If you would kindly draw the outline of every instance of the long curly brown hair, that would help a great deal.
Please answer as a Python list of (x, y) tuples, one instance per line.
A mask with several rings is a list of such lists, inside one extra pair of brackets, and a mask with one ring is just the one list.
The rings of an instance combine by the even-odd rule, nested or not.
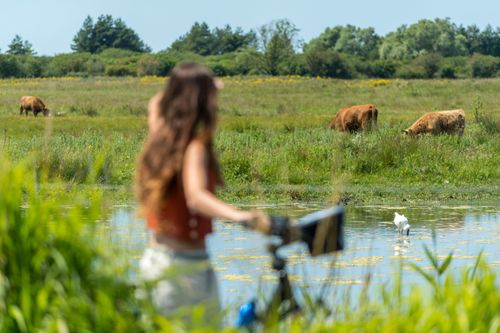
[(136, 194), (140, 206), (139, 211), (140, 216), (148, 212), (158, 212), (168, 196), (171, 188), (175, 185), (182, 186), (180, 177), (182, 170), (183, 159), (185, 151), (190, 141), (196, 138), (202, 141), (206, 146), (208, 153), (207, 167), (215, 171), (219, 184), (221, 180), (218, 163), (213, 151), (213, 137), (216, 125), (216, 113), (217, 109), (216, 96), (217, 91), (214, 75), (204, 66), (197, 64), (183, 64), (177, 66), (171, 71), (169, 79), (159, 101), (157, 120), (161, 123), (154, 131), (150, 130), (138, 159), (135, 178)]

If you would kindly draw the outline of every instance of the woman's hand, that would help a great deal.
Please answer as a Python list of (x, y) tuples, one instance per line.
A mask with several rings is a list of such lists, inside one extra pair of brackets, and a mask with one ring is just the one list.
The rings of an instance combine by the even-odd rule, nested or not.
[(271, 229), (271, 220), (269, 216), (265, 212), (261, 211), (245, 211), (241, 213), (241, 217), (240, 221), (243, 221), (250, 228), (258, 231), (264, 234), (270, 235)]

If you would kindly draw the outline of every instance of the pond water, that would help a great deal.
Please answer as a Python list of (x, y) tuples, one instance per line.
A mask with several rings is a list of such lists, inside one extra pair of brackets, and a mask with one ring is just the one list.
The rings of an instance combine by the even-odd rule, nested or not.
[[(285, 247), (281, 252), (287, 259), (289, 275), (300, 297), (301, 291), (306, 290), (314, 296), (324, 292), (328, 300), (348, 293), (355, 298), (362, 288), (369, 274), (372, 290), (382, 284), (390, 284), (402, 263), (415, 263), (426, 270), (431, 269), (431, 264), (426, 258), (423, 246), (428, 246), (442, 261), (452, 250), (454, 254), (449, 270), (459, 272), (465, 267), (472, 266), (480, 252), (493, 269), (500, 273), (500, 202), (478, 205), (434, 206), (346, 206), (345, 250), (337, 255), (309, 257), (305, 245), (295, 244)], [(216, 232), (209, 237), (208, 243), (213, 265), (216, 271), (223, 306), (233, 308), (259, 293), (266, 294), (276, 283), (277, 276), (271, 267), (271, 258), (266, 251), (269, 238), (227, 222), (215, 221)], [(134, 218), (134, 207), (126, 205), (116, 207), (108, 222), (111, 238), (125, 249), (135, 267), (147, 243), (147, 231), (143, 221)], [(296, 218), (324, 207), (314, 204), (287, 204), (267, 206), (244, 206), (249, 209), (259, 208), (276, 215), (286, 215)], [(411, 231), (409, 236), (399, 236), (393, 223), (394, 211), (405, 215), (409, 220)], [(401, 270), (405, 284), (425, 284), (424, 279), (406, 265)]]

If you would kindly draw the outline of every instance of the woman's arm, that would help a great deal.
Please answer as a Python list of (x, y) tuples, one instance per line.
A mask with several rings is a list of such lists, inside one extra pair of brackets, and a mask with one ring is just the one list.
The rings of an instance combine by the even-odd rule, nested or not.
[(150, 133), (154, 132), (163, 125), (164, 120), (160, 118), (159, 113), (159, 103), (161, 99), (162, 95), (161, 91), (151, 98), (148, 104), (148, 124)]
[(193, 140), (188, 146), (184, 155), (182, 179), (187, 205), (192, 210), (207, 216), (237, 221), (255, 221), (255, 228), (265, 233), (269, 232), (269, 220), (265, 214), (261, 212), (240, 210), (218, 199), (214, 194), (207, 190), (207, 151), (203, 143), (198, 140)]

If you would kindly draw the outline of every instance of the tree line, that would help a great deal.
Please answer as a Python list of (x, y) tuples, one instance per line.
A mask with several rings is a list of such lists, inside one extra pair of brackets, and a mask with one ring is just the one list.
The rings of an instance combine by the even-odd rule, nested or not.
[(16, 35), (4, 53), (0, 55), (0, 77), (89, 76), (107, 75), (112, 76), (166, 75), (175, 64), (184, 61), (195, 61), (205, 63), (218, 75), (303, 75), (340, 78), (435, 78), (500, 77), (500, 29), (488, 25), (482, 30), (475, 25), (465, 26), (456, 24), (447, 19), (422, 20), (410, 25), (403, 25), (384, 36), (378, 35), (372, 27), (362, 28), (351, 25), (327, 27), (320, 35), (305, 43), (299, 39), (299, 29), (287, 19), (273, 21), (255, 30), (246, 31), (228, 26), (211, 28), (204, 22), (195, 22), (190, 29), (162, 51), (154, 53), (132, 28), (127, 26), (123, 20), (114, 18), (110, 15), (101, 15), (95, 20), (88, 15), (80, 30), (75, 34), (71, 48), (75, 52), (50, 56), (37, 56), (31, 43)]

